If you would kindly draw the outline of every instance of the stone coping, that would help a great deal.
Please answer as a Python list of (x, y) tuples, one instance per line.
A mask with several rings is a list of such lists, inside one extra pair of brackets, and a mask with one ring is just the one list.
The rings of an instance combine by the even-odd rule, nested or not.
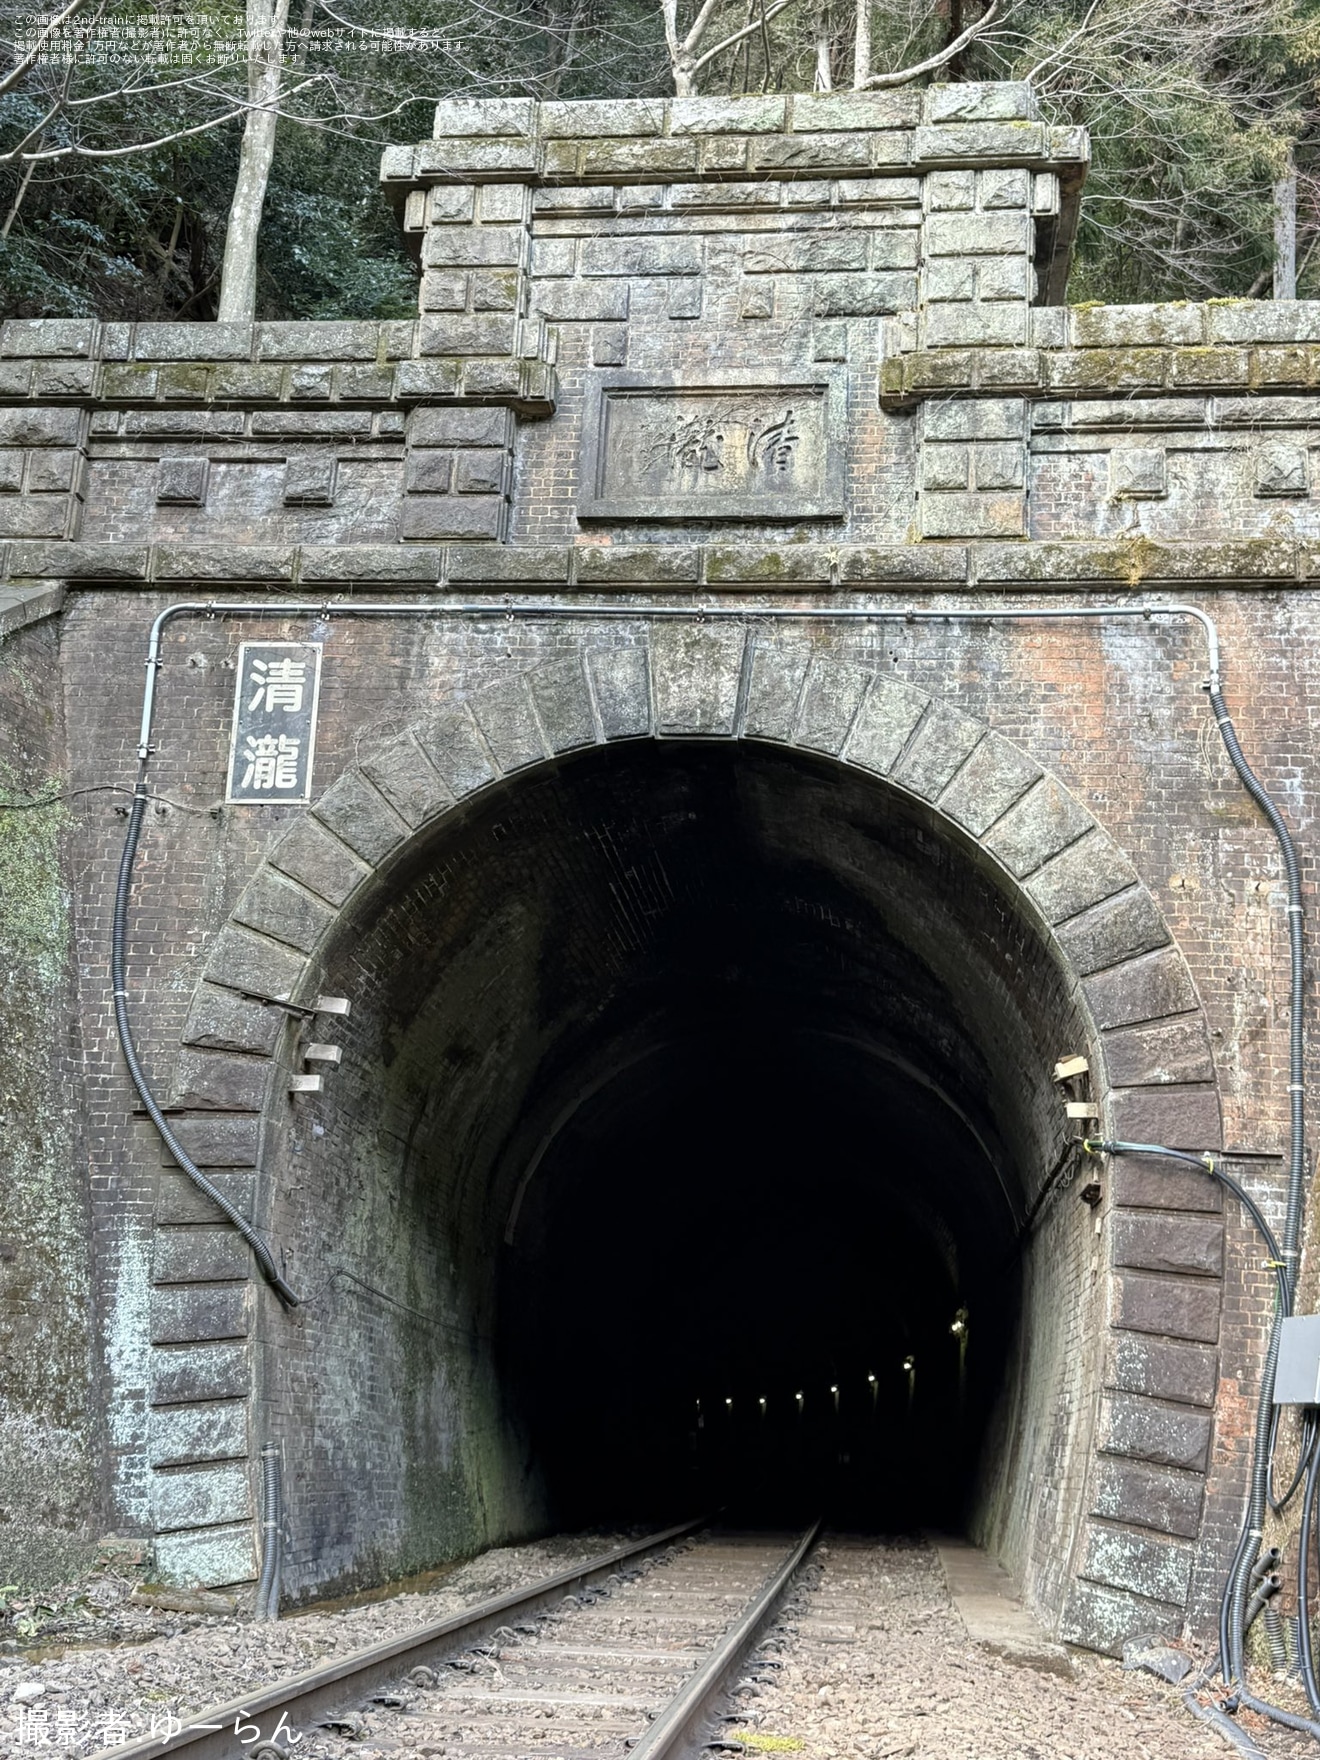
[(713, 544), (505, 546), (480, 543), (437, 545), (207, 545), (167, 542), (148, 545), (15, 540), (0, 548), (0, 574), (12, 588), (55, 579), (84, 587), (167, 586), (192, 593), (277, 588), (313, 594), (325, 589), (367, 597), (389, 592), (518, 593), (534, 596), (597, 592), (613, 600), (621, 593), (802, 595), (890, 590), (960, 591), (1105, 589), (1143, 593), (1154, 587), (1311, 586), (1320, 581), (1320, 543), (1272, 538), (1162, 544), (1143, 537), (1102, 541), (930, 541), (888, 546), (857, 544)]

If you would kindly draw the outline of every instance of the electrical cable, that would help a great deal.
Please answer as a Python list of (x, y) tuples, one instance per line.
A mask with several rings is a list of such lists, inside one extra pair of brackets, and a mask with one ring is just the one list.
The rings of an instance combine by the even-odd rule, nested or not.
[(1317, 1678), (1311, 1622), (1311, 1579), (1314, 1537), (1314, 1525), (1317, 1491), (1320, 1486), (1320, 1432), (1318, 1432), (1306, 1465), (1306, 1486), (1303, 1501), (1299, 1534), (1297, 1654), (1303, 1682), (1312, 1711), (1320, 1716), (1320, 1682)]

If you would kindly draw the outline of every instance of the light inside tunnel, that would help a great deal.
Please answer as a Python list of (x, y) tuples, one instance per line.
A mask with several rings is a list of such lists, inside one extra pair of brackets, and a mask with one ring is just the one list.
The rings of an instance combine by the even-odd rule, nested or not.
[(332, 1092), (284, 1133), (290, 1234), (307, 1263), (342, 1268), (334, 1301), (294, 1315), (292, 1343), (268, 1363), (269, 1398), (305, 1418), (290, 1443), (295, 1502), (306, 1513), (289, 1574), (309, 1588), (402, 1572), (537, 1527), (677, 1515), (715, 1502), (774, 1520), (814, 1507), (879, 1527), (973, 1519), (1004, 1548), (1048, 1549), (1069, 1512), (1029, 1491), (1043, 1448), (1065, 1480), (1083, 1369), (1066, 1342), (1085, 1300), (1083, 1228), (1060, 1206), (1024, 1232), (1032, 1200), (1064, 1152), (1066, 1120), (1050, 1075), (1059, 1053), (1083, 1048), (1066, 980), (1003, 874), (927, 805), (831, 760), (755, 745), (637, 742), (535, 768), (468, 803), (412, 845), (327, 958), (326, 983), (356, 1000)]

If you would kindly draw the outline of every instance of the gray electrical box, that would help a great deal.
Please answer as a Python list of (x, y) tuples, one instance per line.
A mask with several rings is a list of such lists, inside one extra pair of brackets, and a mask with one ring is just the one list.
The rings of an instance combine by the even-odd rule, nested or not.
[(1320, 1406), (1320, 1314), (1286, 1318), (1281, 1322), (1280, 1343), (1273, 1398), (1276, 1405), (1297, 1405)]

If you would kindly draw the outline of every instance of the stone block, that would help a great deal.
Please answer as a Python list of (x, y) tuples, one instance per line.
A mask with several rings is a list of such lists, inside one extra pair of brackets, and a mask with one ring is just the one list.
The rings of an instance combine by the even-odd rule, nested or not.
[(250, 1523), (234, 1528), (219, 1527), (200, 1531), (158, 1535), (153, 1547), (157, 1574), (163, 1582), (192, 1587), (217, 1587), (249, 1582), (258, 1575)]
[(1199, 1535), (1205, 1481), (1199, 1474), (1177, 1471), (1113, 1457), (1101, 1457), (1093, 1477), (1090, 1513), (1194, 1541)]
[(454, 456), (451, 452), (428, 448), (408, 450), (405, 464), (405, 488), (407, 493), (446, 494), (452, 487)]
[(978, 172), (978, 189), (979, 205), (986, 210), (1028, 208), (1031, 197), (1031, 175), (1027, 170), (1019, 168), (995, 168)]
[(1020, 256), (980, 259), (976, 265), (976, 288), (981, 301), (1026, 301), (1032, 296), (1035, 274), (1034, 267), (1027, 258)]
[(613, 136), (656, 136), (664, 132), (664, 101), (660, 99), (627, 99), (623, 100), (580, 100), (543, 102), (540, 108), (541, 133), (547, 139), (570, 138), (605, 138)]
[(158, 1532), (208, 1527), (247, 1519), (251, 1514), (251, 1499), (246, 1465), (222, 1465), (156, 1474), (152, 1487), (153, 1521)]
[(1186, 1601), (1193, 1553), (1171, 1542), (1098, 1523), (1089, 1524), (1081, 1567), (1081, 1575), (1110, 1587), (1127, 1590), (1151, 1600), (1181, 1605)]
[(655, 629), (651, 638), (651, 661), (656, 731), (662, 735), (731, 736), (735, 730), (745, 637), (744, 630), (729, 626), (701, 626), (665, 623)]
[(1173, 388), (1219, 388), (1248, 385), (1251, 377), (1251, 358), (1248, 350), (1223, 348), (1194, 348), (1174, 350), (1170, 353), (1168, 383)]
[(822, 133), (764, 137), (754, 141), (750, 157), (752, 168), (763, 171), (798, 170), (868, 170), (872, 164), (871, 141), (865, 134)]
[(1045, 128), (1036, 123), (984, 121), (948, 121), (937, 125), (921, 125), (913, 133), (913, 157), (918, 164), (931, 166), (965, 164), (970, 161), (1038, 160), (1045, 155)]
[(1133, 1208), (1219, 1212), (1223, 1206), (1222, 1190), (1209, 1176), (1186, 1164), (1174, 1163), (1162, 1158), (1123, 1155), (1112, 1160), (1109, 1184), (1114, 1203)]
[(420, 348), (422, 353), (452, 356), (481, 355), (506, 355), (515, 352), (516, 318), (507, 312), (480, 315), (426, 316), (420, 321)]
[(249, 1329), (248, 1283), (157, 1287), (152, 1289), (150, 1330), (152, 1343), (186, 1343), (246, 1337)]
[(1057, 924), (1135, 884), (1138, 878), (1135, 870), (1108, 834), (1097, 827), (1039, 869), (1027, 884), (1027, 891), (1048, 923)]
[(528, 219), (528, 193), (526, 187), (520, 184), (498, 183), (482, 185), (479, 192), (480, 219), (483, 223), (522, 224)]
[(1163, 447), (1118, 447), (1109, 454), (1109, 494), (1112, 499), (1148, 499), (1165, 497), (1168, 493), (1166, 452)]
[(1211, 343), (1299, 343), (1320, 341), (1320, 301), (1303, 301), (1242, 300), (1210, 303), (1205, 306), (1206, 340)]
[(644, 648), (588, 649), (587, 662), (602, 731), (607, 741), (645, 737), (651, 730), (651, 713), (647, 653)]
[[(932, 258), (925, 268), (922, 285), (922, 291), (927, 302), (942, 301), (971, 301), (976, 291), (976, 265), (973, 259), (949, 258)], [(1003, 261), (1016, 262), (1020, 259), (1010, 258)]]
[(486, 267), (519, 267), (524, 263), (527, 247), (527, 235), (524, 228), (454, 228), (429, 229), (423, 243), (422, 261), (425, 268)]
[(913, 305), (916, 299), (916, 283), (914, 274), (897, 273), (873, 273), (863, 276), (832, 274), (821, 277), (815, 284), (813, 311), (819, 317), (875, 316), (893, 313)]
[(1219, 1331), (1220, 1288), (1217, 1280), (1150, 1276), (1129, 1272), (1115, 1278), (1118, 1287), (1114, 1324), (1128, 1330), (1210, 1344), (1217, 1343)]
[(425, 727), (417, 730), (418, 742), (444, 782), (457, 799), (496, 781), (498, 772), (470, 714), (464, 709), (442, 715)]
[(306, 961), (292, 950), (262, 939), (241, 927), (229, 924), (221, 933), (208, 959), (205, 975), (210, 982), (256, 997), (282, 1001), (291, 999), (303, 977)]
[(57, 356), (90, 357), (95, 353), (99, 325), (93, 319), (10, 319), (5, 321), (0, 336), (0, 354), (7, 356)]
[(1101, 1445), (1104, 1452), (1196, 1472), (1205, 1472), (1213, 1421), (1211, 1414), (1186, 1407), (1169, 1405), (1137, 1395), (1117, 1393), (1109, 1398), (1102, 1416)]
[(337, 470), (337, 460), (332, 452), (295, 454), (286, 461), (282, 500), (287, 505), (329, 506), (334, 504)]
[(781, 96), (728, 99), (717, 97), (672, 98), (669, 102), (669, 130), (675, 136), (698, 134), (766, 134), (783, 132), (787, 122), (787, 100)]
[(1197, 997), (1184, 958), (1174, 947), (1120, 964), (1115, 969), (1088, 977), (1082, 990), (1097, 1027), (1114, 1028), (1191, 1010), (1197, 1006)]
[[(459, 138), (423, 143), (415, 149), (414, 162), (418, 175), (445, 177), (509, 176), (536, 173), (538, 152), (535, 141), (524, 138)], [(546, 172), (554, 170), (553, 144), (544, 152)]]
[(21, 493), (26, 453), (20, 448), (10, 448), (0, 453), (0, 493), (14, 494)]
[(846, 751), (847, 761), (883, 775), (889, 774), (932, 700), (926, 694), (889, 676), (876, 675), (874, 683), (856, 718)]
[[(577, 240), (571, 239), (533, 237), (531, 244), (530, 270), (534, 278), (572, 278), (576, 272), (577, 254)], [(533, 309), (542, 309), (536, 302), (535, 291), (533, 297)]]
[(404, 839), (405, 831), (397, 816), (379, 793), (360, 776), (351, 771), (344, 774), (314, 805), (315, 816), (367, 863), (375, 867)]
[(157, 544), (153, 552), (154, 577), (157, 581), (176, 580), (256, 581), (261, 580), (287, 581), (292, 578), (295, 553), (293, 545), (266, 546), (233, 544)]
[(949, 784), (975, 748), (983, 733), (983, 724), (937, 701), (931, 707), (891, 772), (893, 779), (923, 798), (935, 800)]
[(973, 451), (973, 480), (977, 491), (1022, 490), (1025, 484), (1026, 464), (1026, 447), (1016, 442), (992, 442), (977, 445)]
[(627, 354), (627, 328), (623, 325), (601, 325), (593, 328), (591, 335), (591, 356), (593, 367), (622, 366), (626, 364)]
[(791, 129), (799, 133), (831, 133), (837, 131), (873, 132), (914, 127), (920, 119), (920, 94), (914, 90), (886, 91), (837, 91), (826, 93), (796, 93), (792, 100)]
[(971, 169), (938, 171), (930, 172), (925, 180), (926, 204), (930, 212), (951, 212), (970, 211), (976, 207), (976, 174)]
[(396, 369), (395, 384), (398, 397), (403, 400), (454, 396), (459, 388), (459, 360), (431, 359), (403, 361)]
[(507, 516), (507, 503), (502, 496), (468, 496), (462, 499), (447, 495), (414, 495), (405, 501), (402, 520), (403, 539), (435, 543), (450, 540), (499, 540), (504, 532)]
[(499, 771), (507, 774), (540, 761), (548, 755), (526, 677), (481, 691), (471, 699), (469, 705), (475, 721)]
[(312, 816), (304, 814), (293, 820), (270, 851), (269, 858), (272, 865), (334, 905), (343, 904), (371, 873), (370, 867)]
[(495, 549), (481, 545), (453, 547), (448, 554), (448, 578), (450, 582), (517, 583), (565, 583), (569, 578), (569, 550), (564, 546), (520, 546)]
[(700, 281), (693, 279), (684, 279), (671, 282), (666, 288), (665, 297), (667, 315), (672, 319), (687, 320), (699, 318), (703, 309), (703, 288)]
[[(840, 207), (918, 208), (921, 202), (922, 178), (889, 173), (873, 177), (840, 179), (834, 185)], [(829, 190), (830, 183), (814, 184), (800, 180), (785, 185), (789, 206), (795, 203), (798, 191), (818, 187)]]
[[(198, 1168), (248, 1168), (256, 1165), (259, 1140), (259, 1121), (257, 1116), (209, 1112), (191, 1115), (172, 1114), (168, 1120), (170, 1131), (182, 1150)], [(161, 1140), (160, 1154), (163, 1165), (174, 1165), (172, 1154)]]
[(0, 506), (0, 536), (22, 538), (62, 538), (69, 518), (68, 501), (62, 497), (25, 497), (9, 497)]
[(633, 140), (601, 139), (582, 142), (578, 174), (584, 178), (613, 177), (644, 178), (695, 172), (698, 166), (696, 141), (691, 139), (652, 139)]
[(786, 742), (792, 739), (800, 699), (810, 663), (810, 650), (777, 648), (754, 642), (750, 650), (750, 663), (743, 719), (743, 733), (746, 737)]
[(1035, 116), (1035, 102), (1033, 90), (1027, 82), (997, 82), (986, 83), (953, 81), (929, 85), (921, 95), (923, 100), (923, 120), (928, 123), (1000, 121), (1027, 121)]
[(1305, 447), (1272, 441), (1257, 447), (1254, 460), (1254, 494), (1263, 497), (1306, 498), (1309, 494), (1309, 454)]
[(1016, 538), (1025, 534), (1025, 499), (1021, 493), (991, 493), (971, 491), (963, 492), (923, 494), (920, 504), (922, 535), (928, 538)]
[(950, 304), (935, 304), (926, 309), (924, 324), (926, 346), (933, 349), (948, 347), (1019, 347), (1027, 341), (1027, 307), (1022, 303), (996, 300), (988, 302), (975, 301), (969, 306)]
[(339, 320), (310, 322), (286, 321), (261, 323), (256, 326), (256, 356), (258, 360), (309, 361), (376, 360), (380, 340), (380, 325), (369, 321)]
[(1015, 804), (1040, 778), (1041, 770), (1022, 750), (993, 732), (982, 739), (940, 800), (940, 810), (977, 837), (981, 836)]
[(493, 269), (489, 270), (472, 270), (471, 275), (471, 295), (473, 308), (476, 313), (516, 313), (520, 305), (523, 282), (521, 272), (511, 269)]
[(148, 1430), (148, 1459), (153, 1467), (170, 1466), (247, 1458), (248, 1448), (246, 1400), (225, 1402), (192, 1403), (175, 1408), (156, 1408), (151, 1411)]
[[(562, 188), (554, 187), (536, 189), (533, 193), (533, 214), (566, 215), (590, 215), (611, 216), (615, 210), (616, 195), (622, 201), (630, 192), (612, 185), (584, 186), (579, 184)], [(534, 241), (533, 249), (539, 241)]]
[(273, 1052), (284, 1027), (285, 1017), (278, 1011), (227, 990), (202, 984), (196, 993), (183, 1034), (184, 1043), (208, 1048), (269, 1056)]
[[(36, 397), (67, 398), (91, 398), (95, 393), (96, 368), (93, 362), (57, 361), (39, 361), (33, 364), (31, 379), (31, 396)], [(197, 376), (204, 390), (206, 374), (204, 368)], [(183, 377), (185, 369), (174, 369), (175, 373)], [(166, 395), (171, 395), (167, 387)]]
[(980, 398), (952, 399), (925, 405), (922, 414), (922, 433), (926, 441), (963, 442), (1024, 441), (1026, 404), (1019, 398)]
[[(218, 401), (253, 402), (276, 402), (282, 393), (283, 369), (276, 365), (235, 364), (216, 367), (213, 383), (213, 397)], [(152, 394), (143, 389), (138, 395), (146, 396)]]
[(431, 225), (473, 224), (475, 220), (476, 188), (472, 185), (440, 184), (429, 188), (426, 192), (424, 224)]
[(765, 246), (747, 244), (742, 253), (742, 267), (745, 274), (815, 273), (861, 271), (868, 268), (868, 237), (863, 231), (836, 234), (814, 232), (792, 235), (773, 235)]
[(635, 583), (667, 586), (693, 584), (700, 580), (701, 552), (696, 546), (665, 544), (649, 546), (636, 545), (580, 546), (574, 552), (576, 579), (580, 585), (593, 585)]
[(1105, 1063), (1110, 1083), (1117, 1087), (1206, 1082), (1214, 1080), (1214, 1064), (1202, 1014), (1197, 1011), (1167, 1019), (1105, 1032), (1102, 1037)]
[(150, 1359), (150, 1398), (153, 1405), (241, 1398), (249, 1392), (251, 1377), (251, 1364), (246, 1347), (242, 1343), (219, 1342), (210, 1344), (153, 1350)]
[(1059, 1636), (1063, 1641), (1115, 1656), (1120, 1655), (1124, 1644), (1132, 1637), (1150, 1634), (1176, 1639), (1182, 1633), (1185, 1617), (1182, 1607), (1150, 1602), (1140, 1597), (1075, 1578), (1070, 1586), (1058, 1626)]
[(593, 277), (664, 276), (697, 276), (704, 266), (701, 240), (667, 236), (602, 238), (584, 239), (581, 249), (581, 267), (583, 275)]
[(173, 1227), (156, 1229), (153, 1241), (152, 1274), (153, 1284), (160, 1285), (242, 1281), (248, 1278), (251, 1258), (249, 1246), (232, 1226), (216, 1228)]
[(924, 490), (952, 491), (969, 487), (971, 472), (971, 453), (967, 446), (959, 444), (926, 444), (920, 451), (920, 484)]
[(289, 396), (292, 401), (324, 401), (330, 397), (333, 386), (335, 369), (329, 366), (294, 365), (290, 367), (288, 378)]
[(1007, 211), (994, 213), (932, 214), (926, 220), (923, 236), (925, 251), (931, 256), (941, 256), (1029, 254), (1031, 244), (1032, 221), (1026, 213)]
[(1207, 1409), (1214, 1407), (1218, 1385), (1218, 1355), (1214, 1347), (1173, 1341), (1136, 1333), (1119, 1332), (1112, 1335), (1112, 1358), (1107, 1381), (1116, 1391)]
[(985, 845), (1017, 878), (1022, 879), (1033, 873), (1052, 857), (1084, 834), (1094, 824), (1088, 812), (1052, 778), (1047, 778), (1006, 813), (985, 839)]
[(1186, 1084), (1112, 1090), (1110, 1097), (1110, 1120), (1113, 1134), (1123, 1140), (1157, 1144), (1197, 1152), (1219, 1149), (1220, 1119), (1217, 1090), (1211, 1085)]
[(33, 451), (29, 460), (27, 487), (30, 493), (62, 494), (70, 492), (80, 485), (82, 453), (72, 450), (41, 450)]
[(482, 449), (462, 452), (455, 458), (454, 489), (457, 494), (501, 495), (504, 491), (508, 455), (501, 449)]
[(1101, 969), (1110, 967), (1169, 942), (1170, 936), (1159, 909), (1144, 887), (1135, 887), (1073, 917), (1057, 931), (1058, 941), (1079, 975), (1084, 976)]
[(539, 401), (552, 406), (553, 382), (548, 369), (541, 362), (511, 358), (485, 357), (468, 359), (463, 363), (461, 384), (463, 397), (472, 399), (519, 398), (531, 401)]
[(408, 436), (412, 446), (451, 446), (456, 445), (507, 446), (512, 444), (514, 419), (511, 411), (503, 408), (425, 408), (416, 410), (410, 418)]
[(532, 134), (536, 126), (536, 105), (532, 99), (517, 97), (494, 98), (448, 98), (438, 101), (434, 119), (433, 134), (437, 139), (447, 137), (506, 137)]
[[(1113, 1220), (1112, 1263), (1117, 1266), (1163, 1273), (1219, 1278), (1223, 1268), (1223, 1225), (1215, 1218), (1142, 1212), (1138, 1214), (1120, 1213)], [(1170, 1327), (1170, 1335), (1184, 1338), (1200, 1336)], [(1146, 1326), (1136, 1330), (1160, 1330)]]
[[(170, 1088), (170, 1106), (177, 1109), (255, 1112), (261, 1109), (271, 1068), (264, 1058), (236, 1055), (230, 1050), (193, 1050), (181, 1052)], [(231, 992), (218, 993), (235, 1002)], [(271, 1010), (263, 1009), (262, 1014), (269, 1017)]]
[(737, 582), (760, 582), (784, 585), (795, 583), (829, 584), (832, 577), (833, 558), (825, 547), (811, 544), (794, 544), (776, 547), (748, 544), (725, 544), (708, 548), (706, 556), (706, 578), (708, 583), (725, 585)]
[(282, 878), (271, 868), (260, 870), (245, 892), (233, 914), (236, 920), (261, 933), (305, 953), (311, 953), (335, 923), (335, 910), (300, 886)]
[[(195, 1224), (215, 1225), (223, 1221), (225, 1213), (192, 1179), (175, 1168), (161, 1171), (157, 1184), (155, 1219), (158, 1225), (171, 1227)], [(210, 1169), (206, 1174), (207, 1179), (246, 1220), (253, 1221), (255, 1214), (255, 1175), (250, 1172), (234, 1172)]]
[(388, 742), (362, 763), (363, 773), (402, 819), (411, 826), (417, 826), (429, 820), (453, 804), (454, 797), (410, 734)]
[(590, 694), (580, 657), (572, 656), (540, 666), (530, 674), (528, 680), (537, 717), (548, 749), (554, 754), (596, 744), (596, 731)]
[(826, 664), (813, 666), (802, 697), (794, 735), (794, 744), (833, 754), (840, 753), (846, 743), (858, 710), (872, 681), (873, 674), (867, 669), (830, 659)]
[[(333, 437), (367, 437), (371, 431), (373, 418), (370, 411), (337, 408), (323, 411), (312, 410), (255, 412), (251, 418), (251, 430), (254, 436), (280, 436), (325, 439)], [(213, 416), (212, 421), (221, 419)]]

